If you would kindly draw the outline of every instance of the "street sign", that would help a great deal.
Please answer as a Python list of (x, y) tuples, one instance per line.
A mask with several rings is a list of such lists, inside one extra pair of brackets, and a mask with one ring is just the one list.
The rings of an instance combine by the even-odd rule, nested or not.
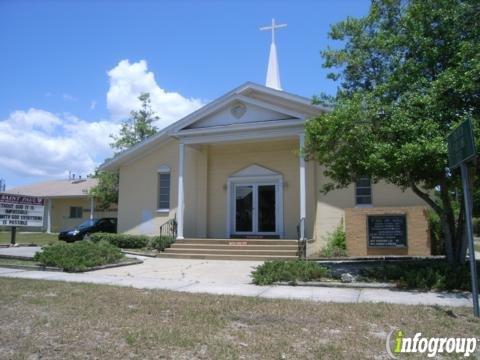
[(470, 191), (469, 171), (467, 163), (476, 157), (476, 150), (471, 121), (467, 119), (456, 128), (449, 134), (447, 139), (448, 143), (448, 151), (449, 165), (450, 169), (460, 166), (464, 199), (466, 227), (466, 236), (468, 244), (471, 275), (473, 308), (475, 317), (480, 317), (480, 311), (478, 293), (477, 275), (474, 244), (473, 239), (472, 212), (472, 197)]
[(474, 138), (472, 128), (471, 120), (467, 119), (453, 130), (449, 135), (447, 139), (448, 145), (448, 153), (449, 167), (452, 169), (458, 167), (463, 162), (470, 160), (476, 156), (476, 152)]
[(4, 193), (0, 193), (0, 226), (25, 227), (43, 227), (44, 207), (44, 199), (38, 197), (19, 195)]

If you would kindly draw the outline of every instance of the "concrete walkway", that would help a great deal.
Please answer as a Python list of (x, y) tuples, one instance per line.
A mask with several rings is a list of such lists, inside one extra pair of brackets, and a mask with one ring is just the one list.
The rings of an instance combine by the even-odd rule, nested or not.
[(170, 290), (193, 293), (203, 293), (229, 295), (250, 296), (273, 299), (295, 299), (322, 302), (355, 303), (377, 303), (382, 302), (396, 304), (418, 305), (463, 306), (470, 307), (472, 303), (470, 294), (464, 293), (443, 293), (408, 291), (401, 291), (385, 289), (355, 289), (300, 286), (258, 286), (251, 284), (250, 271), (262, 262), (209, 260), (192, 260), (157, 258), (143, 258), (143, 264), (107, 269), (84, 273), (71, 273), (40, 271), (30, 271), (14, 269), (0, 268), (0, 277), (31, 279), (50, 280), (125, 286), (137, 288)]
[(36, 246), (17, 246), (13, 247), (1, 247), (0, 250), (0, 255), (5, 255), (18, 257), (29, 258), (33, 258), (36, 252), (40, 251), (42, 247)]

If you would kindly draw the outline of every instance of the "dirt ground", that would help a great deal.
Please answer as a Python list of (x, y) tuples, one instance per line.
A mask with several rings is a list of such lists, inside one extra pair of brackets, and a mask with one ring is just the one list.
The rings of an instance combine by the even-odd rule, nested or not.
[(423, 336), (480, 336), (480, 323), (471, 316), (471, 309), (463, 308), (450, 309), (433, 307), (374, 304), (324, 304), (286, 300), (269, 300), (245, 297), (220, 296), (134, 289), (110, 286), (16, 279), (0, 279), (0, 359), (7, 359), (195, 359), (313, 359), (317, 358), (340, 359), (386, 358), (385, 341), (387, 333), (393, 329), (400, 328), (408, 333), (422, 332)]

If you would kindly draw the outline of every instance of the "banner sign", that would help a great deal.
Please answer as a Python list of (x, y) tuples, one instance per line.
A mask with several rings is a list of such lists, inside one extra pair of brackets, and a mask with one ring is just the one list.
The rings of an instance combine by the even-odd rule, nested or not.
[(11, 194), (4, 193), (0, 193), (0, 226), (25, 227), (42, 227), (43, 225), (45, 199), (37, 197)]

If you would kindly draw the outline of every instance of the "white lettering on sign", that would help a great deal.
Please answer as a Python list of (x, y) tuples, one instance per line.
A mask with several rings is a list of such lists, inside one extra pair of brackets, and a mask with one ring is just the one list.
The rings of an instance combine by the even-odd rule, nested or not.
[(4, 194), (0, 194), (0, 226), (7, 226), (32, 227), (43, 227), (44, 207), (44, 199), (37, 197), (20, 195), (8, 194), (2, 193)]

